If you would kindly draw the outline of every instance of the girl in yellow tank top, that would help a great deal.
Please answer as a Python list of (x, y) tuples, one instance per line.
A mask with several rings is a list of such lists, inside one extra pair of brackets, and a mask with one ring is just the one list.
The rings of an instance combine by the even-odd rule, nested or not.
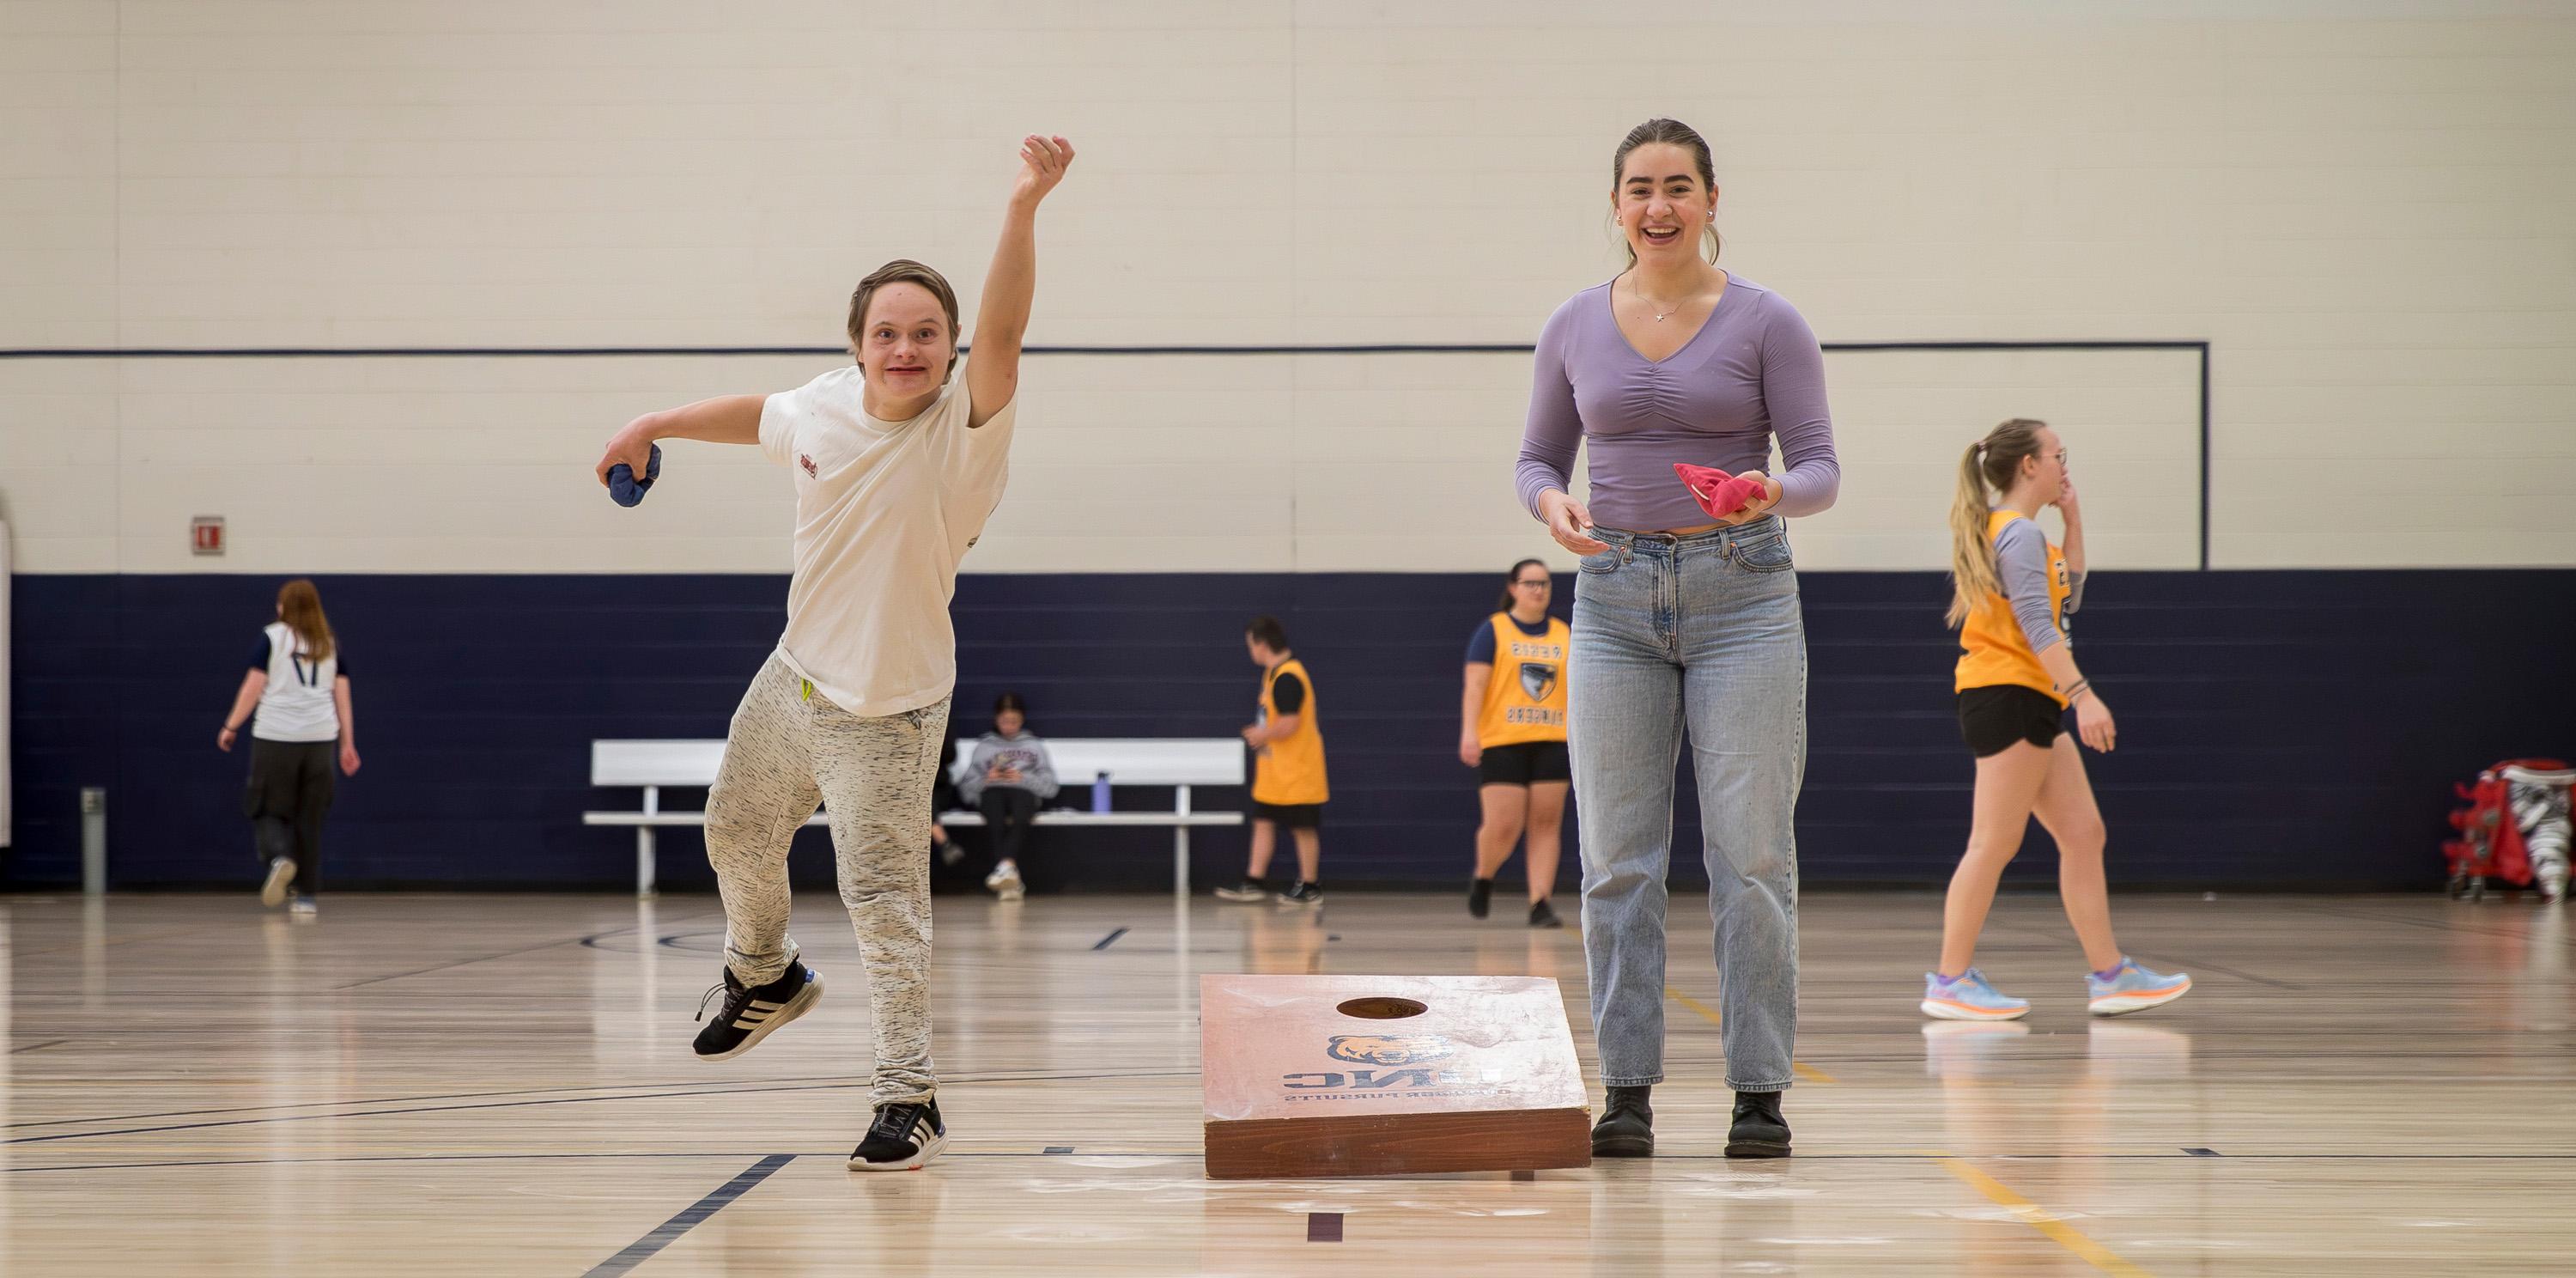
[[(1964, 454), (1951, 518), (1954, 596), (1947, 620), (1961, 631), (1962, 654), (1954, 677), (1962, 735), (1976, 757), (1973, 821), (1965, 853), (1948, 887), (1940, 963), (1927, 977), (1920, 1010), (1940, 1020), (2012, 1020), (2027, 1014), (2028, 1002), (1999, 993), (1971, 963), (2002, 870), (2018, 850), (2034, 815), (2058, 842), (2061, 897), (2086, 956), (2089, 1010), (2099, 1016), (2138, 1011), (2179, 997), (2191, 987), (2187, 975), (2154, 973), (2122, 955), (2110, 926), (2103, 857), (2107, 836), (2075, 741), (2060, 734), (2063, 712), (2073, 704), (2082, 743), (2107, 754), (2116, 744), (2113, 717), (2077, 667), (2064, 626), (2081, 599), (2085, 563), (2081, 512), (2058, 435), (2043, 422), (2015, 418), (1998, 426)], [(2058, 506), (2066, 528), (2064, 549), (2049, 543), (2031, 516), (2047, 505)]]
[(1459, 758), (1479, 771), (1481, 816), (1468, 904), (1473, 918), (1487, 917), (1494, 876), (1525, 837), (1530, 927), (1563, 927), (1549, 903), (1561, 858), (1562, 821), (1571, 775), (1567, 743), (1567, 693), (1571, 627), (1549, 614), (1553, 575), (1541, 559), (1525, 559), (1514, 565), (1497, 611), (1472, 633), (1466, 654)]
[(1215, 889), (1220, 899), (1245, 903), (1264, 901), (1270, 894), (1264, 881), (1281, 827), (1289, 830), (1297, 848), (1299, 878), (1289, 890), (1278, 894), (1279, 903), (1290, 907), (1320, 905), (1320, 824), (1329, 793), (1316, 693), (1311, 675), (1290, 649), (1284, 625), (1265, 615), (1248, 623), (1245, 635), (1247, 653), (1263, 672), (1256, 720), (1240, 733), (1254, 753), (1250, 852), (1246, 877), (1239, 883)]

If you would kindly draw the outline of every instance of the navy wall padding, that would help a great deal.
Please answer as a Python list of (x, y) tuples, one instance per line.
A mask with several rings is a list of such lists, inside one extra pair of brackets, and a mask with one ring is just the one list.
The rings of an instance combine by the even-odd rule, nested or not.
[[(2450, 783), (2503, 756), (2576, 753), (2576, 570), (2101, 572), (2075, 628), (2085, 665), (2121, 718), (2119, 752), (2089, 759), (2111, 833), (2113, 881), (2130, 886), (2416, 888), (2437, 884)], [(338, 575), (316, 579), (353, 662), (363, 773), (343, 783), (326, 842), (327, 886), (618, 887), (632, 881), (632, 833), (579, 825), (584, 808), (635, 805), (636, 794), (589, 789), (586, 750), (594, 737), (716, 736), (783, 623), (784, 577), (734, 575)], [(1030, 698), (1035, 729), (1056, 736), (1229, 736), (1248, 720), (1257, 683), (1239, 634), (1255, 612), (1281, 615), (1316, 679), (1335, 795), (1326, 833), (1327, 882), (1456, 885), (1466, 875), (1477, 808), (1471, 774), (1454, 758), (1460, 653), (1501, 584), (1496, 573), (969, 576), (959, 582), (959, 735), (982, 730), (993, 694), (1010, 687)], [(43, 575), (15, 579), (13, 680), (17, 836), (0, 881), (22, 889), (77, 882), (80, 787), (106, 786), (113, 886), (249, 886), (255, 872), (237, 798), (246, 756), (217, 754), (213, 741), (277, 581), (220, 575)], [(1803, 580), (1811, 658), (1811, 759), (1798, 824), (1804, 882), (1935, 885), (1945, 880), (1966, 831), (1972, 764), (1955, 736), (1941, 576), (1919, 573), (1809, 573)], [(1155, 887), (1169, 881), (1168, 833), (1043, 831), (1029, 867), (1034, 886)], [(694, 830), (661, 837), (664, 883), (681, 890), (710, 884)], [(1242, 833), (1197, 834), (1199, 881), (1240, 872)], [(822, 888), (830, 876), (827, 842), (815, 829), (798, 838), (798, 880)], [(2037, 832), (2012, 875), (2045, 882), (2053, 867)], [(1677, 827), (1690, 843), (1696, 815), (1684, 785)], [(1201, 807), (1241, 806), (1240, 791), (1200, 794)], [(1674, 881), (1704, 882), (1695, 854), (1683, 856)]]

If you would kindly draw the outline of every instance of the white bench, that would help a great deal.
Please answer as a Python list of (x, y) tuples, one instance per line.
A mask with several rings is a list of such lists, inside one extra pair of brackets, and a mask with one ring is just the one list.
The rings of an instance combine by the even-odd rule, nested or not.
[[(1174, 829), (1174, 891), (1183, 898), (1189, 894), (1189, 832), (1193, 827), (1240, 826), (1245, 818), (1241, 812), (1194, 812), (1191, 791), (1197, 785), (1239, 786), (1245, 784), (1245, 748), (1238, 739), (1046, 739), (1046, 745), (1063, 789), (1058, 801), (1076, 801), (1085, 811), (1041, 810), (1034, 823), (1052, 826), (1148, 826)], [(641, 787), (643, 795), (641, 811), (587, 811), (582, 818), (584, 826), (635, 827), (637, 834), (637, 895), (651, 896), (655, 885), (655, 828), (705, 825), (704, 811), (664, 812), (659, 806), (662, 787), (707, 788), (714, 781), (726, 742), (717, 740), (594, 740), (590, 783), (595, 787)], [(1161, 786), (1176, 790), (1171, 810), (1087, 811), (1092, 779), (1105, 770), (1115, 786)], [(946, 826), (982, 825), (980, 813), (956, 812), (939, 816)], [(972, 741), (959, 741), (955, 761), (962, 764), (972, 752)], [(827, 825), (827, 817), (819, 810), (806, 824)]]

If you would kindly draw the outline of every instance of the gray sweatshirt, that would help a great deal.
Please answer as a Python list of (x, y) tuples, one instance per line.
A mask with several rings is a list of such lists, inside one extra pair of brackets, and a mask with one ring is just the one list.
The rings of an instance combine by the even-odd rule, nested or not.
[[(978, 802), (989, 783), (1030, 791), (1042, 800), (1054, 797), (1060, 788), (1048, 753), (1041, 739), (1025, 731), (1008, 739), (990, 731), (978, 739), (968, 761), (954, 778), (963, 801), (971, 805)], [(997, 764), (1016, 769), (1021, 777), (1014, 783), (987, 782), (988, 775)]]

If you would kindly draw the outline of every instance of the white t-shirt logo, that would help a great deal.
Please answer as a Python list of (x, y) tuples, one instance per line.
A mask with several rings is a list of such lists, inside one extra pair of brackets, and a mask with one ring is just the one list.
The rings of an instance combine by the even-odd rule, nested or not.
[(798, 457), (799, 465), (810, 478), (818, 477), (818, 468), (809, 455), (800, 453)]

